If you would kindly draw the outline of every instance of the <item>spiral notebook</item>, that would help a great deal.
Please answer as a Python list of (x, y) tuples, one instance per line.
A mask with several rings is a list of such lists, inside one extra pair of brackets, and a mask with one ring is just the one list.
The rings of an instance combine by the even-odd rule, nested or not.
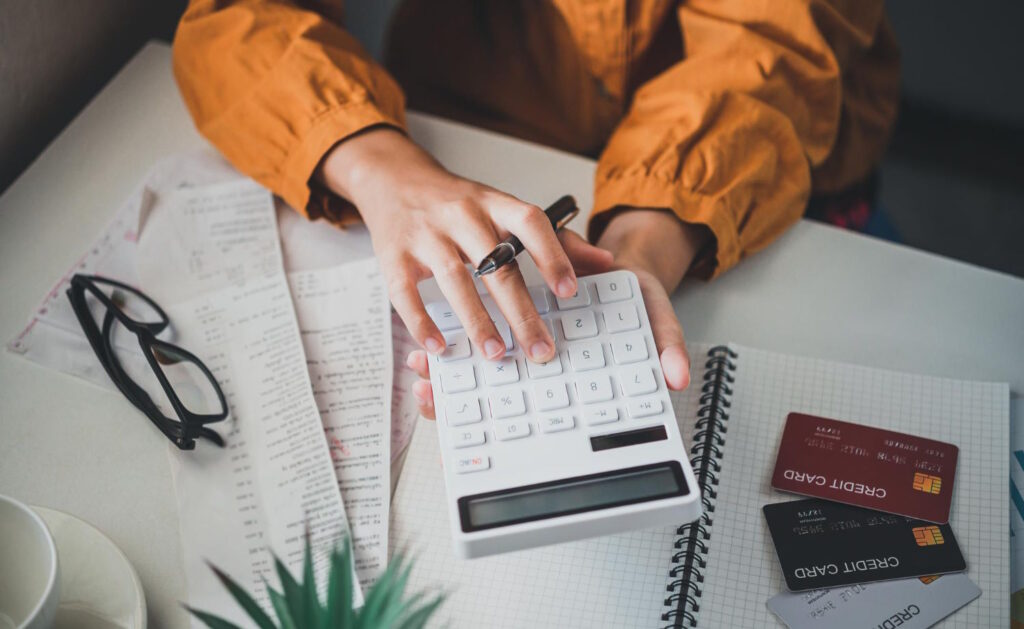
[(800, 412), (883, 427), (953, 443), (961, 449), (951, 521), (967, 561), (969, 577), (982, 588), (983, 596), (946, 619), (944, 627), (1006, 627), (1009, 623), (1008, 455), (1009, 393), (1008, 384), (961, 381), (902, 373), (791, 356), (732, 345), (715, 347), (691, 345), (692, 383), (688, 390), (674, 396), (674, 407), (702, 493), (706, 514), (695, 523), (604, 537), (474, 560), (455, 559), (450, 542), (436, 429), (424, 421), (416, 430), (392, 504), (391, 548), (406, 549), (416, 560), (409, 587), (448, 593), (437, 626), (505, 628), (540, 627), (767, 627), (780, 625), (764, 603), (786, 587), (760, 510), (764, 504), (799, 498), (771, 489), (769, 482), (786, 414)]

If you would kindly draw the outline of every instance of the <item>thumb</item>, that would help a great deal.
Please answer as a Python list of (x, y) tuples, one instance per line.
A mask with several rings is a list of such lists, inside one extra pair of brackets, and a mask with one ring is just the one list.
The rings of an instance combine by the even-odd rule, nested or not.
[(683, 331), (667, 294), (659, 282), (651, 275), (637, 273), (651, 325), (652, 332), (666, 382), (671, 390), (683, 390), (690, 384), (690, 361), (685, 342)]
[(558, 237), (577, 275), (589, 275), (604, 272), (610, 270), (613, 262), (613, 255), (609, 251), (592, 245), (576, 233), (564, 228), (558, 232)]

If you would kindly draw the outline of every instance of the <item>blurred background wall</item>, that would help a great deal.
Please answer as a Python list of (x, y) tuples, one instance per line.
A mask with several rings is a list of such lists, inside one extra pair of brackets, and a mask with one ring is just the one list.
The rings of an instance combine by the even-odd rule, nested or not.
[[(904, 103), (890, 149), (881, 169), (881, 205), (905, 244), (1024, 277), (1024, 82), (1020, 79), (1024, 57), (1024, 38), (1019, 36), (1019, 25), (1024, 23), (1024, 3), (1013, 0), (976, 0), (970, 4), (948, 0), (896, 0), (889, 2), (889, 14), (903, 51)], [(0, 5), (0, 190), (4, 190), (95, 94), (145, 42), (155, 37), (169, 42), (185, 0), (1, 0)], [(400, 0), (348, 0), (347, 27), (379, 58), (382, 51), (388, 17)]]

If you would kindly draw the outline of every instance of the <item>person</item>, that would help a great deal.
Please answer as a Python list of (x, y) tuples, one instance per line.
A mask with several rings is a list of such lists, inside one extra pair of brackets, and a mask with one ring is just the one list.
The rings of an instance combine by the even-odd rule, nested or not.
[[(466, 262), (476, 263), (509, 233), (519, 236), (555, 295), (571, 296), (579, 276), (620, 266), (638, 274), (667, 384), (677, 390), (689, 384), (689, 363), (682, 330), (668, 298), (686, 274), (711, 279), (771, 242), (802, 215), (811, 195), (838, 193), (869, 178), (885, 147), (898, 103), (899, 58), (882, 1), (562, 0), (550, 1), (406, 0), (393, 16), (385, 71), (342, 27), (341, 1), (192, 0), (182, 18), (173, 43), (174, 71), (182, 96), (200, 132), (234, 164), (310, 218), (345, 226), (361, 219), (367, 225), (395, 309), (425, 352), (442, 353), (445, 341), (420, 302), (416, 282), (433, 275), (477, 349), (493, 360), (504, 355), (504, 344), (478, 297)], [(598, 159), (588, 243), (568, 231), (555, 235), (538, 206), (448, 171), (404, 134), (405, 99), (412, 107)], [(535, 310), (515, 265), (484, 279), (528, 359), (542, 363), (554, 355), (553, 339)], [(413, 387), (424, 415), (434, 415), (429, 380)], [(411, 354), (408, 365), (427, 378), (427, 353)]]

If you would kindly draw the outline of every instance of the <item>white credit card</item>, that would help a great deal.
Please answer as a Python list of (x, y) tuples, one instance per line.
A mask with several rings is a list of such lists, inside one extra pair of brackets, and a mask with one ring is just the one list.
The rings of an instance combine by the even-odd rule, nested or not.
[(931, 626), (979, 596), (982, 591), (964, 573), (940, 576), (905, 579), (794, 593), (783, 592), (768, 600), (767, 607), (791, 629), (842, 629), (879, 628), (922, 629)]

